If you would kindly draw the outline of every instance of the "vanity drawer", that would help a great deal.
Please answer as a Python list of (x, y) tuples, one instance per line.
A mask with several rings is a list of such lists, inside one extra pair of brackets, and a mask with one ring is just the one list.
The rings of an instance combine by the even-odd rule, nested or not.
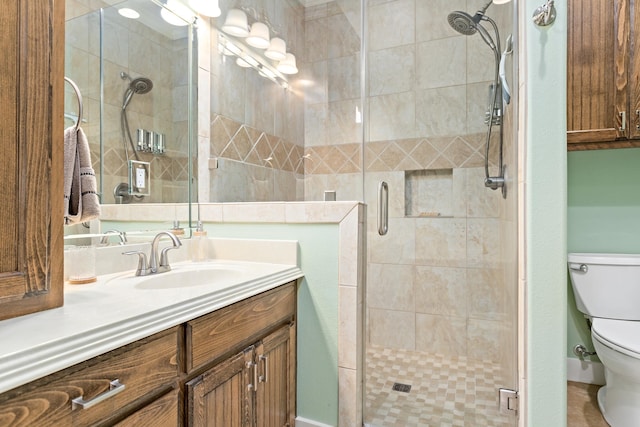
[(114, 425), (114, 427), (174, 427), (179, 425), (179, 412), (178, 408), (179, 402), (179, 391), (176, 389), (147, 405), (129, 416), (122, 421)]
[(253, 343), (271, 330), (294, 319), (296, 305), (296, 294), (295, 281), (287, 284), (248, 299), (218, 310), (212, 313), (187, 322), (186, 333), (186, 363), (188, 372), (220, 358)]
[[(124, 407), (131, 407), (136, 400), (164, 385), (172, 384), (178, 376), (177, 359), (178, 328), (173, 328), (94, 358), (8, 392), (0, 396), (0, 426), (81, 426), (93, 424), (113, 416)], [(86, 403), (83, 407), (72, 403), (73, 400), (82, 397)]]

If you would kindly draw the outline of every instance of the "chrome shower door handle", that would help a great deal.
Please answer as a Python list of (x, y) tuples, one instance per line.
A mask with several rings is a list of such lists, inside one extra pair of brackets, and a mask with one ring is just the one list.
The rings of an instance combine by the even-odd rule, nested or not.
[(386, 235), (388, 231), (388, 185), (385, 181), (381, 181), (378, 186), (378, 206), (377, 213), (378, 227), (378, 231), (379, 235)]

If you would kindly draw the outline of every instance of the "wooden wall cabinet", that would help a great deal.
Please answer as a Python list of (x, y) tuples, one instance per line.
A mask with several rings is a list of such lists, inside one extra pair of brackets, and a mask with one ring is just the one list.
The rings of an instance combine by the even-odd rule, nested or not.
[[(296, 340), (295, 312), (296, 308), (296, 283), (292, 282), (242, 301), (14, 389), (0, 395), (0, 426), (66, 427), (103, 426), (139, 427), (212, 426), (225, 427), (244, 426), (248, 427), (295, 426)], [(72, 404), (73, 400), (80, 398), (91, 403), (85, 408)]]
[(567, 141), (569, 150), (635, 147), (640, 145), (640, 54), (637, 50), (640, 39), (640, 6), (630, 0), (568, 0), (567, 90)]
[(3, 3), (0, 12), (0, 109), (2, 116), (0, 127), (0, 141), (2, 148), (0, 159), (0, 178), (3, 188), (0, 212), (0, 320), (59, 306), (63, 303), (63, 122), (64, 48), (64, 0), (17, 0)]

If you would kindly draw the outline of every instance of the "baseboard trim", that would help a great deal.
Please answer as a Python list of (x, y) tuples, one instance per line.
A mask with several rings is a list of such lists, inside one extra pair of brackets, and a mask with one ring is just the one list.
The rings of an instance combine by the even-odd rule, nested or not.
[(332, 426), (315, 421), (307, 419), (300, 417), (296, 417), (295, 423), (295, 427), (332, 427)]
[(569, 358), (567, 360), (567, 380), (572, 381), (591, 384), (601, 385), (605, 385), (604, 367), (601, 362), (583, 361), (576, 358)]

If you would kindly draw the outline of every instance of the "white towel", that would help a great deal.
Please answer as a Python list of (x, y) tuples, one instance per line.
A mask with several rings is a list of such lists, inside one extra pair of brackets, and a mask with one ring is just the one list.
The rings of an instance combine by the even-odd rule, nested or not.
[(91, 159), (88, 141), (82, 129), (73, 126), (66, 129), (64, 133), (64, 202), (65, 210), (64, 214), (65, 224), (70, 225), (91, 220), (100, 217), (100, 207), (94, 170), (91, 165)]

